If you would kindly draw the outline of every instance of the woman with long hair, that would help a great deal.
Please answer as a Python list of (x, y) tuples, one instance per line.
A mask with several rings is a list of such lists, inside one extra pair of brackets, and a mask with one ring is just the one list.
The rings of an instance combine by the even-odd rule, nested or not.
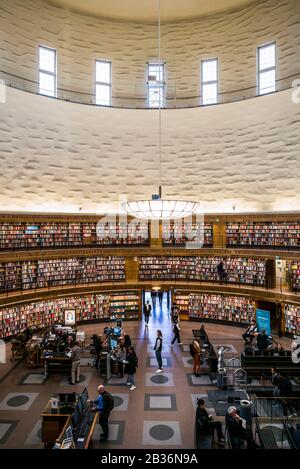
[(157, 362), (158, 364), (158, 368), (156, 372), (158, 373), (163, 371), (162, 363), (162, 359), (161, 354), (162, 350), (163, 338), (161, 330), (157, 330), (157, 335), (155, 344), (154, 348), (156, 355)]

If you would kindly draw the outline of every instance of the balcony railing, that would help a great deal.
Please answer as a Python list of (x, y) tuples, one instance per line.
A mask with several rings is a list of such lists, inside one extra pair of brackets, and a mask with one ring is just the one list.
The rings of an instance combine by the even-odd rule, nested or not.
[[(107, 107), (133, 109), (152, 109), (148, 101), (148, 91), (147, 84), (143, 82), (137, 82), (131, 85), (127, 81), (124, 85), (119, 79), (112, 88), (112, 94), (110, 106), (103, 106)], [(183, 85), (175, 81), (169, 81), (165, 86), (163, 104), (163, 108), (170, 109), (201, 107), (201, 96), (196, 88), (187, 91), (183, 89)], [(32, 93), (37, 94), (41, 94), (38, 82), (0, 70), (0, 80), (7, 86)], [(83, 91), (73, 90), (62, 88), (57, 88), (55, 97), (50, 99), (57, 99), (81, 104), (92, 105), (96, 105), (96, 94)], [(254, 86), (218, 93), (218, 104), (222, 104), (246, 100), (258, 96), (257, 85)], [(300, 70), (298, 73), (276, 80), (276, 91), (272, 94), (282, 91), (294, 88), (295, 79), (300, 81)]]

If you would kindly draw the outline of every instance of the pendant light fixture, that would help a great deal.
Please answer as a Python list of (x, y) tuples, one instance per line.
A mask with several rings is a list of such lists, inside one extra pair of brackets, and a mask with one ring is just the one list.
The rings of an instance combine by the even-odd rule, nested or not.
[[(158, 124), (159, 129), (158, 136), (159, 164), (159, 189), (158, 194), (152, 195), (152, 199), (129, 202), (121, 204), (122, 209), (126, 211), (128, 215), (141, 219), (158, 220), (162, 220), (184, 218), (192, 215), (200, 206), (199, 202), (183, 200), (181, 199), (174, 200), (162, 198), (162, 159), (161, 130), (161, 119), (162, 95), (159, 89), (158, 104)], [(161, 0), (158, 0), (158, 54), (159, 76), (161, 82), (164, 78), (161, 74), (161, 10), (160, 6)]]

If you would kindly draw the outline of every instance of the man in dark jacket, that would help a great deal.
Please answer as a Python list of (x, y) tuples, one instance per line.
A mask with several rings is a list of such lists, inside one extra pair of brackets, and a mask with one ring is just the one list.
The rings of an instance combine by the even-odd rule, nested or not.
[(242, 447), (243, 441), (247, 441), (247, 449), (253, 449), (259, 447), (254, 441), (252, 433), (243, 426), (243, 421), (239, 415), (238, 415), (236, 407), (232, 406), (228, 408), (228, 412), (225, 418), (225, 420), (232, 446), (232, 449), (238, 449)]
[(224, 439), (224, 435), (222, 429), (222, 425), (220, 421), (214, 421), (211, 415), (210, 416), (205, 408), (205, 401), (202, 399), (198, 399), (197, 402), (196, 419), (197, 417), (197, 430), (199, 435), (199, 439), (207, 437), (209, 439), (216, 429), (217, 437), (217, 444), (223, 446), (225, 445)]
[(112, 395), (106, 391), (104, 386), (100, 385), (97, 389), (98, 393), (98, 398), (93, 402), (96, 406), (94, 410), (99, 412), (99, 423), (103, 430), (103, 433), (99, 436), (101, 436), (100, 441), (105, 441), (108, 439), (109, 431), (109, 426), (108, 422), (110, 413), (114, 406), (114, 401)]
[(282, 399), (281, 401), (283, 409), (284, 415), (284, 416), (288, 416), (289, 418), (293, 417), (297, 417), (297, 413), (296, 413), (294, 408), (293, 407), (293, 399), (292, 401), (293, 393), (293, 389), (291, 381), (289, 377), (281, 374), (281, 379), (279, 383), (279, 395)]
[(262, 330), (257, 336), (257, 346), (260, 352), (262, 353), (263, 351), (268, 349), (268, 337), (266, 333), (266, 330)]
[(175, 320), (173, 324), (173, 329), (174, 335), (173, 339), (171, 343), (171, 346), (172, 348), (176, 340), (178, 341), (178, 345), (182, 345), (180, 337), (180, 329), (178, 320)]

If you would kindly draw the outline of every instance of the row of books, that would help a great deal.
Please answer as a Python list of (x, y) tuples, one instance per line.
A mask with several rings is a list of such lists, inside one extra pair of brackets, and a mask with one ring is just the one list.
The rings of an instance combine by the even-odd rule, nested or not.
[(255, 222), (227, 223), (226, 234), (226, 243), (228, 247), (233, 246), (267, 246), (290, 247), (300, 247), (300, 221), (296, 222)]
[(226, 281), (229, 283), (237, 283), (252, 284), (260, 286), (265, 285), (266, 279), (266, 264), (264, 260), (241, 257), (228, 257), (224, 259), (220, 257), (204, 256), (205, 257), (189, 256), (184, 257), (176, 256), (168, 257), (141, 257), (139, 267), (139, 276), (140, 280), (170, 280), (168, 279), (179, 280), (213, 282), (219, 281), (217, 267), (222, 260), (226, 275)]
[(298, 306), (290, 304), (285, 304), (284, 306), (285, 322), (285, 331), (290, 334), (296, 335), (300, 335), (300, 306)]
[(175, 295), (175, 303), (179, 308), (181, 313), (186, 314), (191, 318), (210, 319), (223, 321), (236, 322), (248, 324), (255, 315), (255, 302), (247, 297), (223, 295), (222, 294), (190, 293), (179, 293)]
[[(54, 323), (64, 323), (64, 311), (70, 309), (76, 309), (76, 321), (103, 320), (113, 320), (117, 318), (126, 319), (138, 319), (139, 315), (139, 293), (136, 291), (125, 291), (121, 293), (117, 292), (98, 294), (91, 294), (83, 296), (76, 296), (43, 301), (0, 309), (0, 338), (6, 338), (19, 333), (23, 330), (28, 327), (34, 330), (50, 326)], [(116, 304), (119, 306), (116, 311)]]
[(147, 221), (133, 221), (128, 223), (122, 222), (101, 221), (97, 222), (80, 222), (34, 223), (14, 222), (8, 223), (4, 222), (0, 223), (0, 249), (38, 248), (51, 247), (60, 247), (90, 245), (118, 245), (145, 244), (149, 243), (149, 226)]
[(174, 221), (164, 222), (162, 226), (162, 232), (163, 244), (165, 247), (178, 246), (184, 246), (188, 243), (195, 244), (202, 244), (207, 247), (212, 246), (213, 244), (213, 223), (193, 223), (180, 219)]
[(295, 260), (293, 261), (288, 262), (288, 273), (290, 280), (290, 286), (292, 290), (296, 292), (300, 291), (300, 260), (298, 261)]
[(0, 263), (0, 291), (8, 291), (12, 290), (42, 288), (57, 285), (85, 283), (95, 283), (109, 281), (122, 281), (126, 279), (125, 270), (125, 261), (124, 257), (117, 257), (112, 256), (108, 257), (72, 258), (60, 259), (36, 260), (29, 261)]

